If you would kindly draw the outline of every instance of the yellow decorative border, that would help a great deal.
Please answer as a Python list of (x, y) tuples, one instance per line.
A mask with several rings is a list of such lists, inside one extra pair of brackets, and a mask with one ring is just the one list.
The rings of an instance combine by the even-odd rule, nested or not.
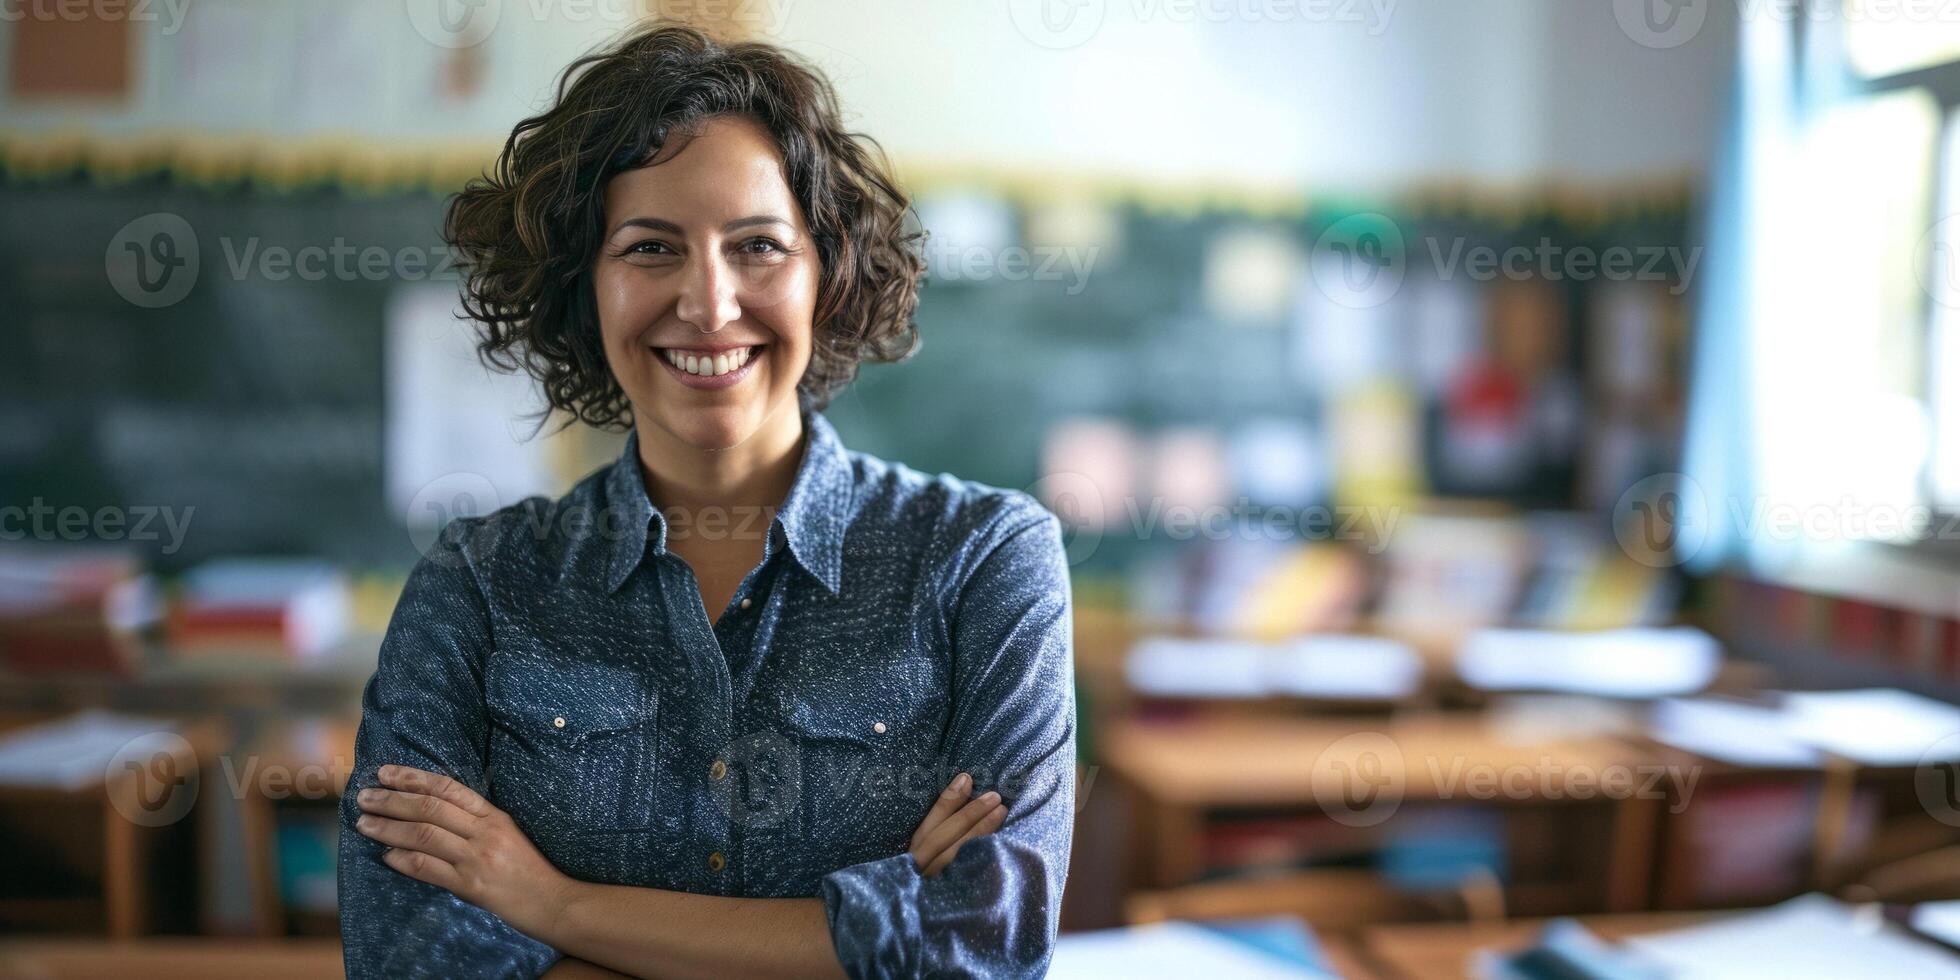
[[(1456, 179), (1425, 181), (1384, 196), (1348, 195), (1315, 196), (1297, 186), (1220, 181), (1150, 179), (1115, 173), (1059, 173), (1022, 167), (901, 159), (895, 163), (901, 181), (915, 196), (964, 189), (988, 192), (1025, 206), (1086, 200), (1182, 215), (1225, 212), (1270, 219), (1297, 218), (1316, 208), (1381, 208), (1422, 215), (1460, 214), (1469, 219), (1510, 223), (1547, 216), (1578, 225), (1683, 212), (1692, 198), (1694, 183), (1688, 174), (1666, 174), (1629, 180), (1514, 182)], [(330, 186), (372, 194), (419, 190), (443, 195), (457, 189), (493, 162), (501, 144), (490, 141), (378, 141), (374, 137), (330, 134), (288, 138), (179, 132), (110, 136), (76, 131), (26, 132), (0, 130), (0, 171), (32, 180), (80, 172), (109, 184), (163, 173), (193, 184), (249, 183), (281, 191)]]

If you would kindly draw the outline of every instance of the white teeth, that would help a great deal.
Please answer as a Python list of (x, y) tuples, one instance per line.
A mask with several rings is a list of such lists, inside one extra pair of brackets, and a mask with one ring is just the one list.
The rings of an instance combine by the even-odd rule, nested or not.
[(664, 352), (668, 361), (681, 371), (699, 376), (716, 376), (740, 369), (750, 360), (752, 348), (742, 348), (711, 356), (689, 355), (671, 349)]

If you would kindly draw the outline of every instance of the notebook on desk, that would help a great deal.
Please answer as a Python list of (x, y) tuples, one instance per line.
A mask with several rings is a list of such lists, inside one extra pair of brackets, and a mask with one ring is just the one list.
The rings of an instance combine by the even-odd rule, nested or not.
[(1338, 976), (1327, 965), (1312, 934), (1295, 918), (1276, 918), (1213, 923), (1170, 922), (1063, 935), (1057, 941), (1048, 976), (1052, 980), (1089, 980), (1109, 977), (1158, 978), (1229, 977), (1239, 980), (1295, 980)]

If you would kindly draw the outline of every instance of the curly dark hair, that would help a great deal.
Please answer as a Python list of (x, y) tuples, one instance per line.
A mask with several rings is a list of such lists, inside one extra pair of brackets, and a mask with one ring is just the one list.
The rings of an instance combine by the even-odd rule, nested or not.
[(909, 200), (890, 174), (890, 163), (873, 139), (843, 129), (834, 89), (818, 70), (776, 46), (757, 42), (721, 44), (693, 27), (656, 24), (634, 30), (613, 45), (572, 62), (561, 77), (553, 106), (517, 124), (492, 168), (466, 185), (450, 202), (444, 234), (464, 269), (463, 309), (478, 325), (480, 358), (504, 371), (525, 370), (539, 382), (550, 406), (598, 428), (623, 429), (631, 425), (630, 404), (606, 363), (590, 272), (604, 237), (603, 187), (612, 176), (651, 163), (671, 138), (687, 139), (714, 117), (747, 116), (769, 132), (784, 160), (787, 181), (814, 239), (821, 268), (810, 363), (798, 387), (800, 401), (819, 409), (854, 378), (862, 361), (902, 361), (919, 345), (915, 317), (923, 264)]

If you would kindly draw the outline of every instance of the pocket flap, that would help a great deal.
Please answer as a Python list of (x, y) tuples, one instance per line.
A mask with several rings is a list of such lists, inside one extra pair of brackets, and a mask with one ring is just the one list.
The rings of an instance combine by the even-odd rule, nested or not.
[(486, 692), (487, 705), (503, 726), (534, 739), (558, 736), (573, 739), (598, 733), (634, 729), (652, 723), (656, 717), (656, 695), (644, 678), (634, 671), (609, 665), (580, 662), (493, 661)]

